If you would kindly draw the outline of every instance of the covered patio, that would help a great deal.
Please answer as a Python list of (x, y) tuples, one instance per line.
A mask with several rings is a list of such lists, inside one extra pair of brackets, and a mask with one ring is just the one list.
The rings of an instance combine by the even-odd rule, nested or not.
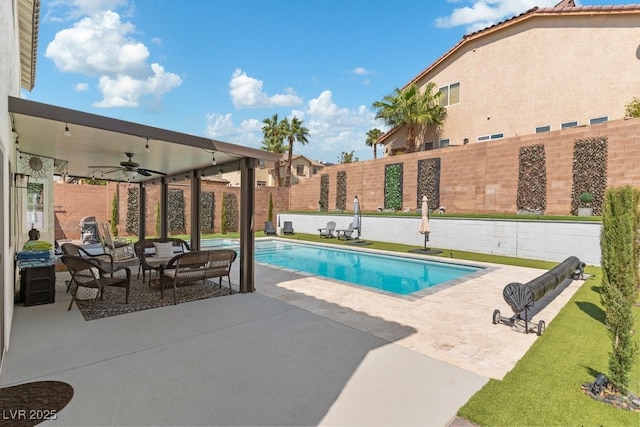
[[(38, 178), (31, 159), (39, 160), (34, 164), (52, 164), (55, 173), (65, 179), (96, 178), (122, 182), (136, 183), (139, 187), (139, 241), (145, 238), (146, 189), (152, 186), (160, 186), (160, 237), (168, 237), (168, 193), (169, 183), (177, 181), (189, 182), (192, 206), (200, 206), (201, 181), (203, 177), (234, 171), (241, 171), (240, 222), (240, 292), (245, 293), (254, 291), (254, 221), (255, 169), (278, 159), (280, 155), (215, 140), (115, 119), (13, 97), (9, 97), (8, 106), (19, 159), (27, 158), (26, 170), (14, 171), (15, 199), (21, 198), (23, 189), (16, 182)], [(189, 231), (192, 250), (200, 250), (200, 209), (191, 209)], [(54, 241), (52, 221), (41, 230), (43, 240)], [(18, 241), (24, 227), (18, 220), (13, 232)], [(21, 218), (24, 213), (18, 212), (14, 218)], [(18, 210), (22, 204), (17, 202)]]

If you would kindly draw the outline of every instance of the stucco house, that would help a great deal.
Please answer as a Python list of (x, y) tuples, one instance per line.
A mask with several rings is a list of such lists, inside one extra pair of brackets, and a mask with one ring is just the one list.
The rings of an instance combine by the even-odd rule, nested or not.
[[(429, 129), (423, 140), (417, 140), (417, 150), (427, 150), (558, 130), (580, 126), (586, 126), (624, 118), (624, 106), (640, 93), (640, 4), (597, 6), (576, 6), (573, 0), (564, 0), (553, 7), (541, 8), (535, 7), (519, 15), (468, 35), (408, 83), (422, 87), (433, 81), (442, 94), (441, 102), (447, 109), (447, 118), (440, 130)], [(404, 152), (405, 132), (403, 128), (394, 128), (381, 137), (380, 143), (384, 144), (386, 156)]]
[[(291, 167), (291, 184), (294, 185), (319, 173), (326, 165), (311, 159), (303, 155), (293, 155)], [(280, 164), (280, 178), (281, 184), (284, 184), (286, 175), (286, 167), (288, 158), (288, 154), (283, 154)], [(275, 178), (274, 169), (270, 168), (268, 176), (269, 175), (267, 186), (275, 186)]]

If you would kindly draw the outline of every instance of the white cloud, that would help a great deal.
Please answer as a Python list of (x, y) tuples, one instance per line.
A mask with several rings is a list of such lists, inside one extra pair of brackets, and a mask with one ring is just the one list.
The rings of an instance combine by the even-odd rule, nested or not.
[[(526, 11), (536, 6), (543, 7), (548, 7), (553, 6), (558, 3), (558, 0), (487, 0), (483, 1), (477, 0), (466, 1), (472, 5), (457, 8), (448, 16), (440, 17), (435, 20), (435, 26), (442, 28), (449, 28), (459, 26), (466, 26), (466, 31), (471, 32), (476, 31), (487, 27), (506, 19), (510, 18)], [(460, 3), (460, 1), (448, 1), (451, 3)]]
[[(303, 154), (315, 160), (322, 160), (336, 163), (341, 153), (354, 151), (357, 157), (362, 159), (371, 157), (372, 151), (365, 144), (366, 132), (372, 128), (377, 127), (383, 129), (383, 125), (375, 120), (375, 113), (369, 110), (366, 106), (362, 105), (354, 109), (340, 107), (333, 102), (331, 91), (325, 90), (316, 98), (309, 101), (303, 109), (293, 109), (288, 118), (297, 117), (303, 121), (303, 125), (309, 129), (308, 144), (303, 146), (296, 143), (294, 150), (296, 154)], [(262, 131), (262, 118), (246, 120), (235, 126), (232, 115), (209, 113), (207, 117), (207, 124), (206, 133), (209, 137), (256, 148), (260, 148), (263, 136)], [(265, 113), (265, 117), (270, 117), (271, 113)]]
[(372, 73), (363, 67), (357, 67), (351, 72), (355, 75), (368, 75)]
[(126, 75), (119, 75), (114, 78), (107, 76), (100, 77), (98, 86), (105, 98), (101, 101), (93, 104), (97, 107), (136, 107), (140, 105), (140, 98), (148, 95), (152, 97), (158, 97), (163, 94), (168, 92), (175, 87), (181, 85), (181, 80), (177, 75), (165, 72), (163, 67), (155, 63), (151, 65), (153, 75), (145, 79), (136, 79)]
[[(122, 22), (118, 13), (111, 11), (99, 11), (74, 23), (72, 27), (60, 31), (47, 47), (45, 56), (51, 59), (62, 72), (75, 73), (98, 78), (98, 87), (104, 98), (93, 105), (100, 107), (138, 107), (143, 97), (148, 97), (147, 106), (152, 103), (159, 104), (161, 96), (183, 83), (178, 75), (168, 72), (159, 64), (147, 64), (149, 51), (145, 45), (129, 36), (135, 31), (135, 26), (127, 22)], [(105, 2), (84, 0), (83, 7), (96, 6)], [(114, 0), (113, 5), (122, 3)]]
[(270, 96), (263, 91), (263, 82), (248, 75), (240, 69), (236, 69), (233, 73), (229, 83), (231, 99), (234, 105), (239, 108), (287, 107), (302, 104), (302, 99), (290, 88), (285, 89), (285, 93)]
[(262, 121), (255, 119), (250, 119), (242, 121), (236, 128), (233, 122), (232, 114), (228, 113), (223, 115), (215, 113), (208, 113), (206, 116), (207, 124), (205, 134), (212, 139), (219, 139), (249, 147), (260, 148), (262, 140)]
[(158, 37), (154, 37), (151, 39), (151, 43), (156, 45), (158, 46), (162, 46), (162, 39)]
[(78, 83), (74, 86), (74, 90), (77, 92), (89, 91), (89, 85), (86, 83)]

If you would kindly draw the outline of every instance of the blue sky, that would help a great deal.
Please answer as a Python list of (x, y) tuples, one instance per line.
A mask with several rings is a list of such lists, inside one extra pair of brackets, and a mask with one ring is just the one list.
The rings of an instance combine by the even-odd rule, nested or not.
[[(310, 131), (307, 145), (296, 145), (294, 152), (320, 161), (337, 162), (342, 152), (352, 152), (361, 160), (373, 159), (373, 150), (365, 145), (367, 131), (376, 127), (386, 130), (376, 119), (371, 104), (405, 84), (460, 41), (463, 35), (516, 15), (534, 6), (546, 7), (555, 5), (559, 0), (322, 0), (42, 0), (41, 8), (36, 85), (32, 92), (23, 92), (23, 98), (260, 149), (262, 138), (262, 120), (276, 113), (281, 117), (299, 117)], [(581, 1), (581, 5), (619, 3), (604, 1)]]

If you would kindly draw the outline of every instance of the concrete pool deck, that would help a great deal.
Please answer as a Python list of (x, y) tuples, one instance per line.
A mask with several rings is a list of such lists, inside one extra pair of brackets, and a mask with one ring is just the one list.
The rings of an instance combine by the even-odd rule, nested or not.
[[(395, 296), (362, 287), (340, 283), (317, 276), (305, 276), (294, 279), (283, 277), (265, 282), (258, 291), (264, 294), (425, 355), (488, 378), (502, 379), (529, 348), (538, 336), (534, 333), (527, 334), (513, 330), (505, 324), (494, 325), (491, 320), (493, 311), (497, 309), (508, 318), (514, 313), (502, 297), (503, 287), (510, 282), (526, 282), (542, 274), (545, 270), (474, 262), (468, 262), (469, 265), (479, 265), (487, 267), (487, 271), (474, 277), (418, 299)], [(541, 313), (533, 316), (533, 321), (543, 320), (548, 325), (584, 281), (573, 281), (566, 286), (562, 286), (535, 305), (544, 307)], [(414, 329), (413, 333), (406, 335), (403, 329), (399, 332), (384, 322), (377, 323), (370, 319), (380, 319)], [(422, 257), (442, 261), (441, 257)], [(281, 271), (291, 274), (285, 268)]]
[[(491, 314), (496, 307), (509, 316), (511, 311), (502, 298), (502, 287), (512, 281), (526, 281), (540, 274), (540, 270), (503, 266), (494, 267), (488, 273), (416, 300), (398, 298), (312, 276), (260, 265), (256, 267), (256, 293), (203, 300), (86, 322), (76, 308), (66, 311), (70, 296), (64, 292), (64, 273), (58, 273), (56, 303), (31, 307), (16, 306), (9, 350), (5, 359), (0, 383), (4, 386), (40, 380), (58, 380), (71, 384), (76, 394), (55, 420), (47, 421), (44, 425), (449, 425), (459, 408), (491, 378), (502, 378), (526, 352), (537, 336), (510, 330), (508, 326), (491, 324)], [(573, 282), (535, 318), (550, 322), (583, 281)], [(239, 273), (237, 262), (231, 279), (237, 286)]]

